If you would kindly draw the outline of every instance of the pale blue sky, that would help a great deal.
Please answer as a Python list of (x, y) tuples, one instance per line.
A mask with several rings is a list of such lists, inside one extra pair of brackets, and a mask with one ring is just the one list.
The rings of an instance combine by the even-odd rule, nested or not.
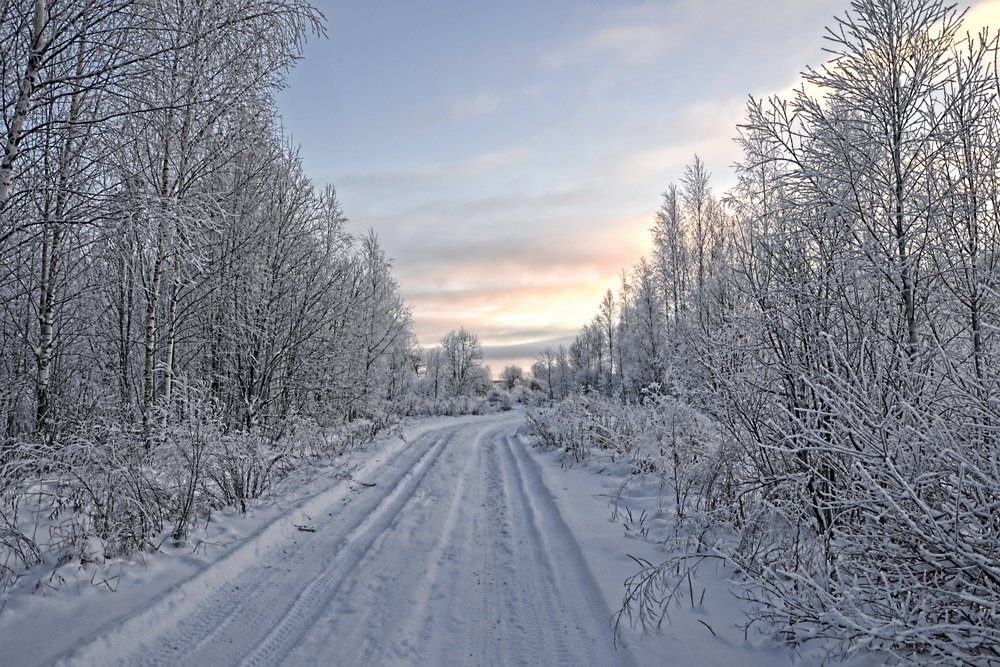
[(823, 28), (848, 7), (845, 0), (635, 2), (546, 0), (499, 2), (444, 0), (327, 0), (315, 2), (327, 17), (329, 39), (311, 39), (279, 102), (288, 132), (300, 147), (306, 170), (317, 184), (334, 183), (355, 233), (373, 226), (391, 257), (405, 298), (412, 305), (420, 343), (433, 346), (449, 330), (463, 325), (480, 335), (495, 373), (512, 360), (526, 366), (543, 346), (567, 341), (592, 317), (601, 294), (648, 249), (647, 231), (663, 191), (697, 151), (706, 162), (720, 188), (731, 184), (730, 165), (739, 155), (731, 140), (748, 96), (788, 91), (805, 65), (822, 62)]

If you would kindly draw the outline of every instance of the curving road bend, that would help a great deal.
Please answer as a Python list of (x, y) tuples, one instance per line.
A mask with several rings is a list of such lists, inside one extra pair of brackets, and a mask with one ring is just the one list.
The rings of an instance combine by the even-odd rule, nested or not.
[(388, 448), (355, 477), (376, 486), (362, 488), (346, 478), (309, 504), (308, 514), (289, 512), (282, 535), (265, 546), (246, 545), (217, 572), (206, 571), (150, 607), (63, 657), (64, 664), (193, 665), (631, 665), (631, 655), (613, 648), (609, 610), (535, 463), (517, 432), (524, 415), (511, 414), (437, 423)]

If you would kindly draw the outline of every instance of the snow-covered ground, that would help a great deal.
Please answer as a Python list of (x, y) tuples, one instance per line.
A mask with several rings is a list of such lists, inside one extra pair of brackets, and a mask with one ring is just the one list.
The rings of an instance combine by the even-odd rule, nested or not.
[(612, 618), (622, 599), (624, 579), (637, 570), (628, 553), (654, 561), (662, 556), (654, 543), (626, 537), (621, 521), (610, 519), (609, 500), (619, 481), (590, 469), (563, 469), (554, 454), (532, 450), (523, 428), (523, 413), (516, 411), (499, 416), (425, 419), (309, 478), (293, 478), (271, 505), (254, 506), (249, 516), (223, 515), (201, 530), (193, 548), (167, 548), (142, 563), (63, 568), (59, 590), (51, 590), (43, 579), (34, 594), (12, 593), (0, 615), (0, 662), (6, 665), (64, 664), (223, 664), (420, 665), (754, 665), (789, 664), (791, 655), (766, 640), (745, 640), (738, 601), (729, 592), (724, 569), (703, 569), (696, 602), (674, 608), (660, 636), (642, 638), (626, 626), (621, 647), (613, 644)]

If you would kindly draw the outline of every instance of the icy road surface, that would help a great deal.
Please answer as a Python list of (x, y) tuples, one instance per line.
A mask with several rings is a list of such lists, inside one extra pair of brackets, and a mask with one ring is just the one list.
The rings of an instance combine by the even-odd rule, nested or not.
[(303, 665), (632, 665), (628, 651), (613, 648), (609, 608), (523, 440), (516, 435), (524, 415), (515, 414), (435, 424), (375, 451), (369, 464), (353, 475), (358, 482), (375, 483), (369, 488), (344, 479), (291, 514), (282, 535), (265, 546), (248, 544), (123, 623), (63, 656), (68, 664)]

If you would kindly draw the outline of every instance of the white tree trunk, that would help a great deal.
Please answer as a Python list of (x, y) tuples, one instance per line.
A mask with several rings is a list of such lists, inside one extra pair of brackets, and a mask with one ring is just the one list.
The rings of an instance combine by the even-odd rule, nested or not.
[(24, 125), (37, 84), (44, 50), (44, 30), (46, 22), (45, 0), (35, 0), (32, 28), (31, 44), (26, 65), (13, 115), (10, 122), (4, 148), (3, 158), (0, 164), (0, 210), (4, 207), (9, 196), (13, 177), (13, 165), (18, 154), (23, 133)]

